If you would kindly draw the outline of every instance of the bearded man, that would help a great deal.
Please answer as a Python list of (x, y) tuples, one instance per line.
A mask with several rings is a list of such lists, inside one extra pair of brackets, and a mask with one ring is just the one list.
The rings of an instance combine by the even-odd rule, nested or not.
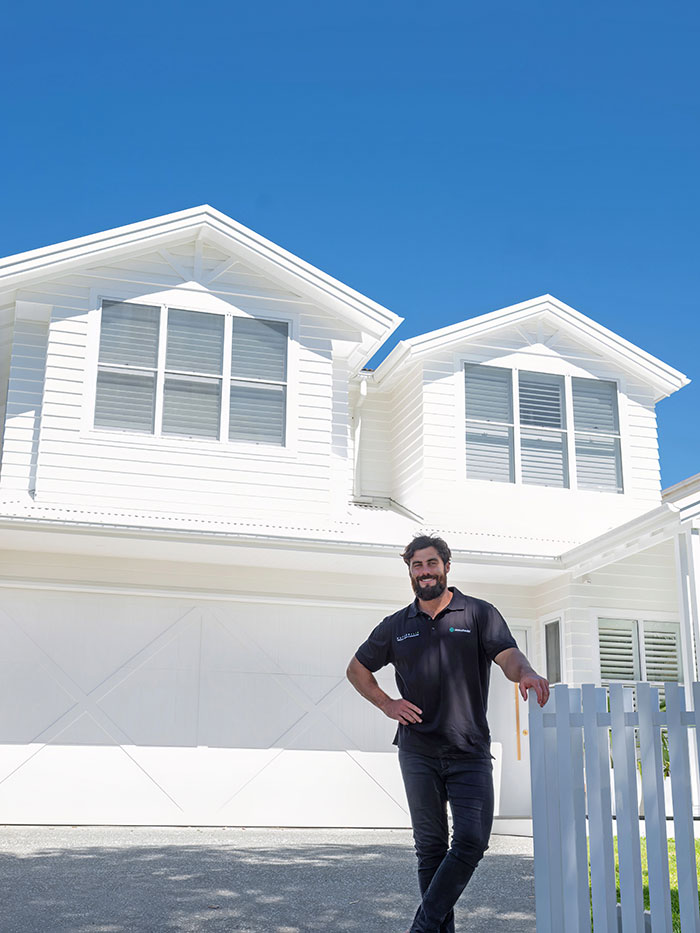
[[(360, 694), (399, 724), (394, 742), (399, 747), (399, 762), (407, 795), (417, 857), (421, 901), (408, 933), (455, 933), (454, 907), (487, 847), (493, 819), (493, 789), (489, 731), (486, 716), (490, 666), (494, 660), (511, 681), (518, 683), (524, 700), (532, 687), (542, 707), (550, 694), (547, 680), (536, 674), (516, 644), (503, 617), (493, 605), (446, 586), (452, 552), (440, 537), (423, 535), (413, 539), (402, 554), (416, 598), (412, 604), (382, 620), (356, 652), (347, 669), (347, 677)], [(394, 665), (400, 698), (394, 700), (379, 687), (373, 673), (389, 663)], [(453, 834), (450, 845), (447, 816), (448, 803), (452, 814)]]

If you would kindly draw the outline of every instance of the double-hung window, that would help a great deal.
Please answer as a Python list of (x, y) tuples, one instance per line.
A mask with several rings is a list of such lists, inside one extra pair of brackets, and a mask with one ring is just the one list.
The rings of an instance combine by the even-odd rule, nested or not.
[[(575, 461), (575, 480), (578, 488), (622, 492), (620, 437), (616, 385), (611, 382), (582, 378), (565, 379), (563, 375), (510, 369), (482, 364), (465, 364), (466, 442), (466, 478), (568, 488), (572, 483), (570, 462)], [(572, 397), (567, 405), (567, 392)]]
[(145, 433), (154, 435), (219, 439), (284, 446), (286, 430), (288, 322), (104, 300), (102, 307), (94, 425), (99, 428)]

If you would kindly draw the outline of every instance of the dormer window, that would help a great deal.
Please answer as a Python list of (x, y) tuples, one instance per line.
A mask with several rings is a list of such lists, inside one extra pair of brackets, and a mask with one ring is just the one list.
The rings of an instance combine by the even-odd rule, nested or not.
[(285, 445), (286, 415), (288, 322), (112, 301), (103, 301), (102, 308), (94, 425), (98, 428), (169, 436), (223, 439), (281, 446)]
[[(562, 375), (524, 371), (514, 372), (507, 368), (478, 364), (465, 364), (466, 437), (466, 478), (534, 485), (622, 492), (622, 482), (617, 391), (614, 382), (581, 378), (566, 379)], [(571, 400), (567, 406), (567, 391)]]

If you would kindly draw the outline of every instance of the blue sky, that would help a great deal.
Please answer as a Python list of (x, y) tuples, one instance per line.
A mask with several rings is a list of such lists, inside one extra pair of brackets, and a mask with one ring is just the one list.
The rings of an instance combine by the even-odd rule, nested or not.
[(549, 292), (692, 377), (692, 384), (658, 406), (663, 485), (668, 486), (700, 470), (700, 262), (700, 8), (697, 4), (493, 2), (487, 3), (310, 2), (251, 4), (231, 3), (42, 3), (5, 10), (0, 111), (0, 255), (7, 255), (203, 203), (214, 206), (405, 317), (396, 340)]

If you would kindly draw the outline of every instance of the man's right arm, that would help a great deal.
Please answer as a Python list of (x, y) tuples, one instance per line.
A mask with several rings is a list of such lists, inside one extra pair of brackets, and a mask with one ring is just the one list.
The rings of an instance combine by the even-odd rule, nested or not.
[(403, 698), (395, 700), (388, 696), (380, 687), (373, 673), (353, 656), (347, 668), (347, 677), (354, 688), (366, 699), (381, 710), (387, 717), (406, 725), (423, 722), (421, 718), (422, 710)]

